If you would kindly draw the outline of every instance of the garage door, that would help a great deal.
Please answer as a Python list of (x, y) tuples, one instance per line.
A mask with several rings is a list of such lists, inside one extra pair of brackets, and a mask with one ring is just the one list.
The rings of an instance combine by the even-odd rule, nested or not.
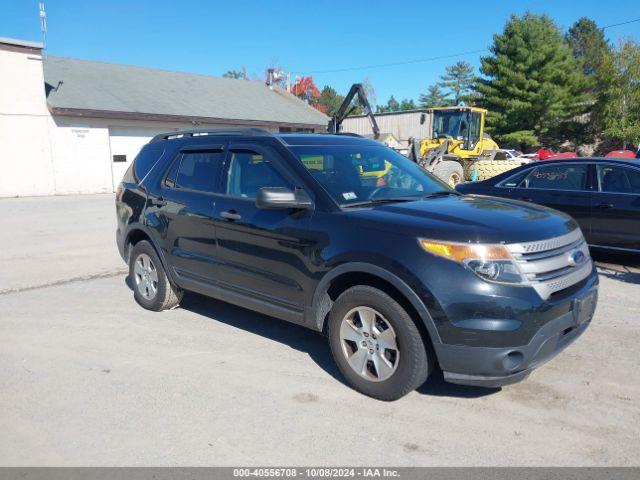
[(152, 129), (121, 127), (109, 127), (110, 143), (113, 185), (114, 190), (123, 178), (124, 174), (131, 163), (142, 147), (154, 136), (159, 133), (167, 131), (167, 128)]

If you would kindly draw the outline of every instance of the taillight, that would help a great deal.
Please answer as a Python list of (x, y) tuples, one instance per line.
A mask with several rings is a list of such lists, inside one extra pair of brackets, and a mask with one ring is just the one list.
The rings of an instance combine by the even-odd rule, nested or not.
[(120, 183), (117, 188), (115, 193), (115, 197), (116, 201), (120, 201), (122, 193), (123, 193), (124, 189), (124, 185), (121, 183)]

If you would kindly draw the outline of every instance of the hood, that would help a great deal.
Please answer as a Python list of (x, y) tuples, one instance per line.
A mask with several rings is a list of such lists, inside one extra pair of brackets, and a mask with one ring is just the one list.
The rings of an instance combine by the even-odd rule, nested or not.
[(534, 241), (550, 238), (568, 233), (578, 227), (576, 222), (566, 214), (538, 205), (499, 198), (467, 195), (442, 197), (409, 202), (385, 204), (348, 212), (349, 216), (357, 217), (366, 224), (362, 226), (439, 240), (466, 242), (497, 243), (513, 243)]

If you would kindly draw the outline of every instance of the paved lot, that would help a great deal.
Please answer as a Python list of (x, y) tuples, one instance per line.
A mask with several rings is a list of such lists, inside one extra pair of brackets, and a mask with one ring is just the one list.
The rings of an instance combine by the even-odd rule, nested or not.
[(629, 259), (602, 256), (601, 299), (593, 324), (577, 343), (521, 384), (495, 390), (450, 386), (437, 379), (399, 401), (387, 404), (359, 395), (341, 383), (323, 337), (305, 329), (196, 296), (187, 297), (182, 308), (157, 314), (145, 311), (134, 303), (113, 239), (115, 222), (112, 196), (0, 200), (0, 465), (367, 465), (638, 465), (640, 461), (640, 356), (640, 271), (620, 265)]

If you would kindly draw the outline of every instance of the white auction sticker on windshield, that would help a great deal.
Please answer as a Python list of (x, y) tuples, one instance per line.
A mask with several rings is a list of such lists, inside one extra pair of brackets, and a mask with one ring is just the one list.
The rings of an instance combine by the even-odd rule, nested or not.
[(343, 196), (345, 200), (352, 200), (357, 198), (357, 195), (353, 192), (345, 192), (341, 194)]

